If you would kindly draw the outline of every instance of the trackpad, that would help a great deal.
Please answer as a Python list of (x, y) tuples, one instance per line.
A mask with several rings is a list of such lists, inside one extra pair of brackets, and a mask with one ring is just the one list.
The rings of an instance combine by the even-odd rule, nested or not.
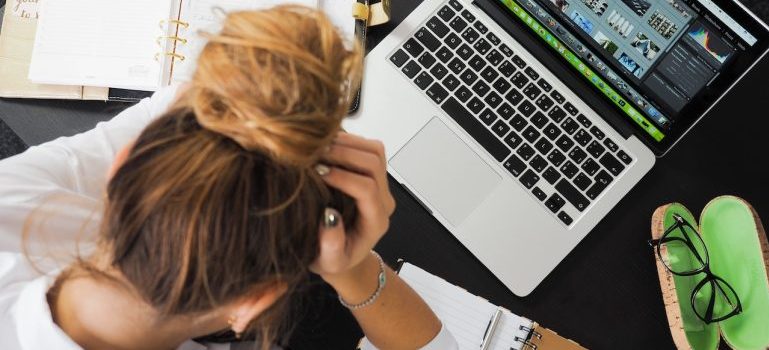
[(491, 192), (501, 181), (500, 176), (494, 171), (471, 149), (438, 118), (434, 118), (388, 162), (422, 197), (454, 226), (459, 226), (468, 216)]

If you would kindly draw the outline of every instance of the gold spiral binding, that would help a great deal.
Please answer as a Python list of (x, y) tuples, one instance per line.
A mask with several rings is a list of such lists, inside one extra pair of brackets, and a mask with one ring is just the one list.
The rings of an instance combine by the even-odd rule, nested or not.
[(542, 339), (542, 335), (534, 330), (533, 328), (525, 327), (527, 326), (520, 325), (519, 328), (519, 330), (521, 330), (529, 332), (530, 336), (536, 337), (538, 339)]
[(523, 344), (522, 350), (528, 348), (532, 350), (537, 350), (538, 346), (537, 345), (530, 342), (526, 339), (515, 336), (514, 341), (519, 342)]
[(156, 38), (156, 43), (160, 46), (162, 41), (164, 40), (168, 40), (175, 41), (180, 43), (185, 44), (187, 43), (187, 39), (181, 37), (175, 36), (160, 36)]
[(186, 29), (189, 28), (189, 23), (187, 22), (175, 19), (167, 19), (169, 20), (164, 19), (159, 22), (159, 27), (162, 29), (167, 24), (173, 23), (183, 27)]
[(155, 59), (156, 61), (160, 61), (161, 56), (171, 57), (174, 59), (180, 59), (178, 60), (183, 61), (187, 58), (185, 56), (172, 52), (166, 52), (164, 53), (156, 53), (155, 55)]

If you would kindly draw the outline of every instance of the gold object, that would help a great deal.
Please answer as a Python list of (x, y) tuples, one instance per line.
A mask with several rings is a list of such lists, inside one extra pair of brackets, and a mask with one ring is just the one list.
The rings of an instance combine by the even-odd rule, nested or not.
[(369, 5), (368, 26), (375, 26), (389, 22), (391, 18), (391, 0), (381, 0), (381, 2)]
[(186, 44), (188, 40), (177, 36), (161, 36), (157, 38), (156, 39), (156, 43), (160, 46), (162, 41), (165, 40), (171, 40), (179, 42), (183, 44)]
[(161, 20), (159, 23), (159, 27), (162, 28), (167, 24), (174, 23), (172, 24), (176, 24), (185, 28), (185, 29), (189, 27), (189, 23), (184, 21), (173, 19), (169, 19), (171, 20)]
[(356, 2), (353, 3), (352, 12), (353, 17), (357, 20), (361, 20), (368, 21), (369, 17), (369, 7), (365, 4), (360, 3), (356, 1)]
[(180, 54), (175, 53), (171, 52), (166, 52), (164, 53), (156, 53), (155, 55), (155, 59), (156, 61), (160, 61), (161, 56), (164, 56), (171, 57), (174, 59), (179, 59), (180, 61), (184, 61), (186, 57)]

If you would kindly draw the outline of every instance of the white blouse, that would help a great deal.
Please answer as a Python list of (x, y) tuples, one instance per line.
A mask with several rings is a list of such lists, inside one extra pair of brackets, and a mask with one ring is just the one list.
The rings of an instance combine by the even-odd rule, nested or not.
[[(136, 138), (143, 128), (167, 109), (175, 97), (178, 86), (171, 86), (127, 109), (108, 122), (99, 123), (94, 129), (71, 137), (64, 137), (29, 149), (23, 153), (0, 161), (0, 350), (81, 349), (53, 322), (46, 295), (62, 266), (67, 264), (77, 251), (88, 251), (89, 238), (93, 238), (93, 228), (97, 227), (109, 169), (117, 152)], [(457, 349), (456, 342), (450, 332), (444, 327), (436, 338), (423, 349), (428, 350)], [(181, 346), (179, 350), (192, 350), (241, 348), (234, 344), (200, 344), (189, 341)], [(27, 242), (28, 252), (36, 264), (32, 265), (22, 251), (22, 234), (26, 229), (29, 235)], [(28, 227), (24, 227), (31, 214), (35, 218)]]

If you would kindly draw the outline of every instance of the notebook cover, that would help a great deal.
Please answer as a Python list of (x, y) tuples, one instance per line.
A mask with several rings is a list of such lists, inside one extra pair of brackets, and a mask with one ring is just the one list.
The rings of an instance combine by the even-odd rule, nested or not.
[(559, 335), (555, 332), (546, 328), (536, 325), (528, 342), (526, 348), (541, 350), (587, 350), (575, 342)]

